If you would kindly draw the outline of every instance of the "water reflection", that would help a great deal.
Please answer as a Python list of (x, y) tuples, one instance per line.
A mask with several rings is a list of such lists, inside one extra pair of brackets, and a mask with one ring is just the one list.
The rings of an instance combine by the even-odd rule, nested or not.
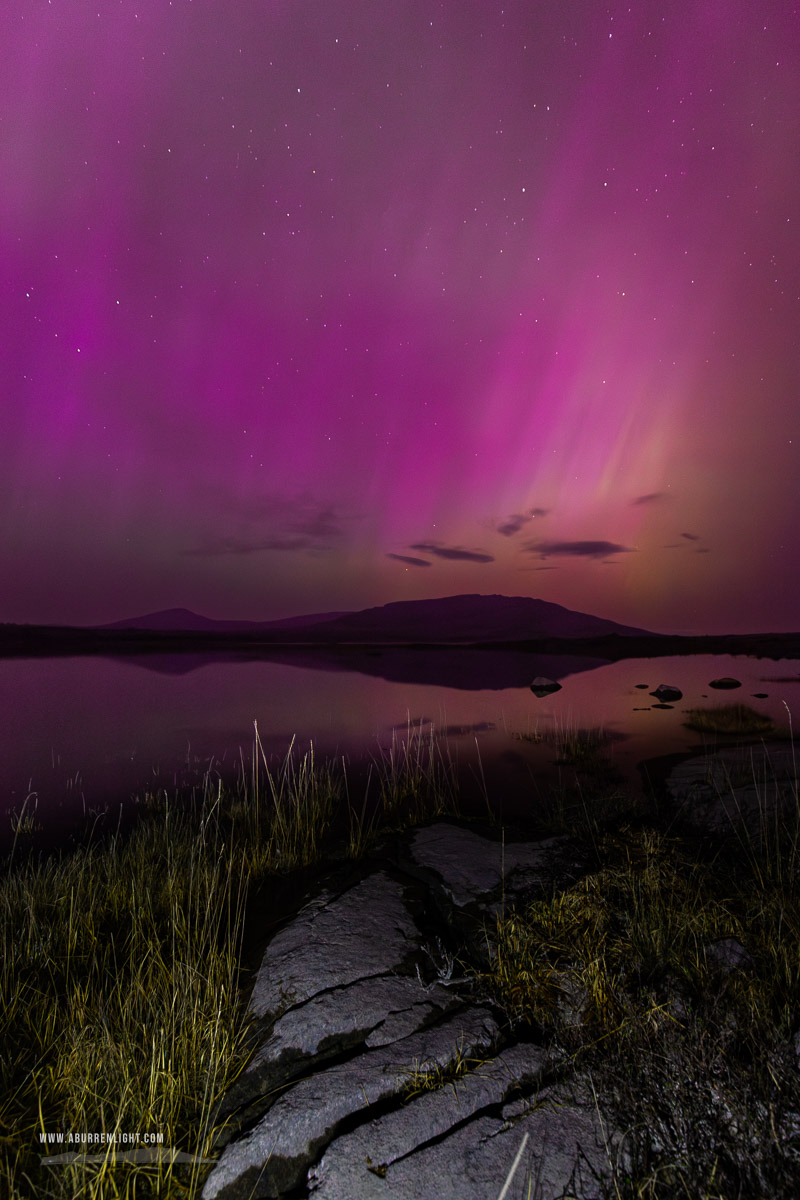
[[(535, 781), (544, 771), (559, 771), (553, 746), (559, 730), (601, 727), (607, 736), (607, 753), (630, 784), (639, 782), (638, 762), (702, 744), (703, 736), (685, 729), (686, 709), (735, 701), (748, 704), (784, 726), (800, 692), (797, 663), (718, 655), (626, 660), (615, 662), (491, 651), (413, 651), (388, 649), (359, 655), (329, 650), (319, 662), (293, 652), (268, 660), (208, 656), (147, 656), (117, 660), (90, 657), (1, 661), (0, 666), (0, 770), (4, 788), (0, 809), (19, 811), (28, 794), (35, 794), (41, 821), (64, 825), (86, 808), (126, 802), (133, 791), (157, 784), (170, 786), (216, 758), (225, 770), (250, 753), (255, 719), (268, 754), (283, 755), (293, 737), (301, 748), (313, 741), (317, 754), (363, 759), (413, 725), (431, 729), (460, 768), (486, 781), (493, 801), (533, 798)], [(561, 690), (538, 700), (528, 685), (537, 674), (561, 681)], [(664, 707), (649, 694), (661, 683), (679, 687), (683, 698)], [(714, 691), (710, 681), (730, 675), (742, 683), (735, 692)], [(8, 833), (6, 816), (0, 823), (0, 839)]]

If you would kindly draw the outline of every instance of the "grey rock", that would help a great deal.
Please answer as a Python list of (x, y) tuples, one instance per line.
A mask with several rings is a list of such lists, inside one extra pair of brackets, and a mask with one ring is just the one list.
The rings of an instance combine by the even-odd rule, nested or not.
[(452, 1066), (460, 1057), (483, 1057), (492, 1051), (499, 1037), (499, 1028), (487, 1009), (472, 1009), (430, 1029), (314, 1074), (283, 1093), (249, 1133), (227, 1146), (201, 1191), (204, 1200), (242, 1200), (260, 1197), (277, 1197), (301, 1183), (306, 1171), (335, 1134), (342, 1122), (375, 1104), (399, 1096), (408, 1085), (413, 1070)]
[(673, 768), (665, 783), (668, 796), (685, 824), (693, 830), (728, 835), (737, 830), (758, 841), (776, 818), (792, 811), (796, 801), (795, 763), (791, 747), (761, 744), (740, 748), (730, 748), (684, 760)]
[(732, 677), (720, 677), (711, 681), (708, 686), (715, 689), (722, 690), (735, 689), (742, 686), (740, 681)]
[(537, 676), (530, 685), (532, 692), (539, 698), (552, 694), (561, 689), (562, 685), (555, 681), (541, 676)]
[(378, 872), (335, 899), (325, 895), (304, 908), (293, 921), (276, 935), (267, 947), (257, 974), (248, 1010), (257, 1017), (273, 1017), (323, 991), (373, 976), (391, 974), (417, 946), (418, 930), (404, 903), (402, 887), (384, 873)]
[[(557, 1089), (540, 1094), (535, 1107), (518, 1101), (508, 1106), (498, 1115), (481, 1115), (456, 1127), (451, 1134), (387, 1165), (384, 1179), (364, 1173), (359, 1178), (359, 1190), (323, 1192), (326, 1200), (376, 1200), (380, 1197), (400, 1197), (405, 1200), (484, 1200), (498, 1196), (507, 1182), (506, 1200), (553, 1200), (565, 1196), (583, 1200), (598, 1200), (602, 1193), (602, 1178), (610, 1175), (619, 1139), (608, 1132), (594, 1107), (576, 1104)], [(523, 1150), (515, 1171), (514, 1166), (519, 1150)]]
[(413, 1033), (456, 1002), (456, 998), (444, 988), (436, 984), (426, 987), (415, 977), (377, 976), (327, 991), (288, 1011), (276, 1022), (270, 1035), (257, 1051), (244, 1073), (264, 1073), (264, 1067), (282, 1068), (286, 1061), (320, 1056), (331, 1042), (341, 1051), (359, 1044), (370, 1046), (384, 1045)]
[(704, 951), (707, 964), (714, 970), (726, 976), (735, 970), (753, 970), (755, 966), (755, 961), (747, 950), (735, 937), (721, 938), (705, 946)]
[(441, 822), (416, 831), (411, 842), (411, 854), (416, 863), (435, 873), (440, 879), (448, 896), (457, 907), (464, 907), (502, 891), (511, 899), (522, 893), (552, 881), (555, 874), (569, 876), (569, 868), (578, 869), (579, 863), (564, 862), (564, 852), (571, 849), (568, 837), (554, 837), (531, 843), (505, 843), (495, 842), (460, 827)]
[(387, 1168), (410, 1155), (416, 1158), (421, 1148), (475, 1115), (500, 1104), (519, 1086), (531, 1087), (553, 1063), (544, 1049), (534, 1046), (518, 1045), (485, 1063), (457, 1081), (435, 1091), (423, 1093), (401, 1108), (374, 1120), (335, 1140), (308, 1176), (309, 1188), (318, 1200), (349, 1200), (355, 1196), (361, 1200), (403, 1194), (395, 1191), (393, 1175), (387, 1190)]
[(649, 694), (663, 702), (670, 702), (680, 700), (683, 695), (681, 690), (673, 686), (664, 684), (660, 684), (655, 690)]

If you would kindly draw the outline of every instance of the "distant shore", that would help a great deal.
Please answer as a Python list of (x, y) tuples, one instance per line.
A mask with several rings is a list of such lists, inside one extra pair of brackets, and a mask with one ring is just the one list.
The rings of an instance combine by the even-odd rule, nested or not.
[(269, 658), (274, 651), (308, 653), (317, 650), (344, 655), (358, 652), (455, 650), (533, 654), (578, 655), (613, 661), (624, 659), (706, 654), (744, 655), (777, 660), (800, 658), (800, 633), (782, 633), (691, 636), (679, 635), (608, 635), (600, 637), (534, 637), (528, 640), (391, 640), (366, 634), (348, 641), (294, 630), (239, 633), (90, 629), (77, 627), (0, 624), (0, 658), (53, 657), (79, 655), (130, 655), (207, 653)]

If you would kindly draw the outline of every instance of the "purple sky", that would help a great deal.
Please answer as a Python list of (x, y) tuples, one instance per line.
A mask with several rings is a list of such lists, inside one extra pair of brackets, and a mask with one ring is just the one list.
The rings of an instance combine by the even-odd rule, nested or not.
[(177, 605), (212, 616), (257, 619), (464, 592), (530, 595), (651, 629), (710, 632), (800, 629), (800, 237), (800, 17), (793, 2), (738, 0), (532, 3), (528, 0), (4, 0), (0, 12), (4, 65), (0, 78), (0, 620), (92, 623)]

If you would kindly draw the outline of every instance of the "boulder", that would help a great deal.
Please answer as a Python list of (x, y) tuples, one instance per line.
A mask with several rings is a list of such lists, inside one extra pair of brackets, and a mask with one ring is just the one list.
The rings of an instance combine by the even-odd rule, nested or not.
[(670, 702), (680, 700), (683, 695), (681, 690), (671, 685), (661, 684), (649, 694), (661, 702)]
[(751, 971), (755, 969), (755, 960), (737, 938), (727, 937), (715, 941), (705, 946), (704, 951), (707, 964), (712, 970), (721, 975), (726, 976), (737, 970), (746, 971)]
[(709, 686), (715, 689), (722, 690), (738, 688), (742, 686), (740, 681), (732, 677), (721, 677), (710, 681)]

